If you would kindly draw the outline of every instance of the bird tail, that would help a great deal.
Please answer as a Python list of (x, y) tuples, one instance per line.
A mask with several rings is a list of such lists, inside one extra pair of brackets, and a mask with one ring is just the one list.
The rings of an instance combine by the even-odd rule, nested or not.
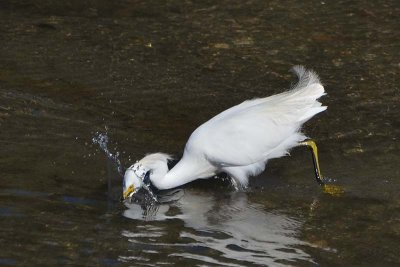
[(271, 119), (278, 125), (282, 127), (289, 126), (292, 130), (285, 130), (288, 134), (285, 140), (268, 153), (268, 158), (277, 158), (286, 155), (291, 148), (297, 146), (299, 142), (300, 142), (307, 138), (301, 131), (301, 125), (310, 119), (315, 115), (327, 109), (327, 107), (322, 105), (318, 100), (321, 96), (325, 95), (324, 88), (315, 72), (306, 69), (302, 66), (296, 66), (291, 69), (298, 77), (298, 82), (288, 91), (268, 98), (269, 104), (276, 103), (276, 106), (269, 105), (272, 112), (268, 114), (279, 114), (279, 116), (272, 116)]
[[(320, 80), (318, 76), (315, 72), (311, 70), (307, 70), (304, 66), (298, 65), (294, 66), (291, 70), (298, 78), (298, 81), (292, 89), (295, 90), (299, 90), (308, 87), (309, 85), (316, 84), (321, 84)], [(322, 95), (324, 93), (323, 89), (322, 91)]]
[(303, 123), (308, 120), (315, 115), (327, 109), (327, 107), (322, 105), (318, 100), (321, 96), (325, 95), (325, 91), (323, 86), (317, 74), (313, 70), (308, 70), (302, 66), (293, 66), (292, 71), (298, 76), (298, 82), (294, 85), (290, 91), (286, 92), (286, 96), (287, 104), (292, 106), (295, 110), (297, 109), (299, 117), (297, 119), (298, 122)]

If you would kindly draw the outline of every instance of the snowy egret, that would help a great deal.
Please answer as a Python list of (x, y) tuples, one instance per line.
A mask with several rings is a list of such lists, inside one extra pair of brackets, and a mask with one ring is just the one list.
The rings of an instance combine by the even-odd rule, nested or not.
[(157, 188), (161, 190), (174, 188), (198, 179), (208, 178), (223, 172), (228, 174), (239, 187), (246, 187), (248, 183), (248, 178), (259, 174), (263, 171), (268, 160), (285, 156), (291, 148), (301, 145), (305, 145), (311, 148), (312, 152), (316, 178), (319, 183), (323, 184), (318, 161), (317, 148), (315, 142), (308, 139), (301, 131), (302, 124), (318, 113), (324, 111), (327, 107), (321, 105), (318, 99), (325, 94), (324, 88), (320, 82), (316, 73), (301, 66), (295, 66), (292, 70), (298, 77), (298, 82), (293, 88), (287, 91), (273, 96), (245, 101), (222, 112), (200, 126), (192, 133), (186, 144), (182, 159), (169, 171), (167, 163), (172, 159), (170, 155), (162, 153), (149, 154), (126, 170), (123, 185), (123, 199), (129, 198), (140, 188), (150, 182)]

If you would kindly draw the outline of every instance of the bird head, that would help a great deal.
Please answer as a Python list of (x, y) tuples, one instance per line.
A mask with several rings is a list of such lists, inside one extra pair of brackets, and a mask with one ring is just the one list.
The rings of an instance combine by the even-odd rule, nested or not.
[(141, 164), (138, 162), (128, 168), (125, 173), (123, 183), (123, 199), (126, 199), (130, 197), (140, 189), (143, 185), (143, 181), (146, 175), (149, 171)]
[(157, 188), (157, 181), (160, 181), (165, 175), (168, 171), (168, 161), (172, 159), (170, 155), (162, 153), (154, 153), (146, 156), (127, 169), (124, 176), (123, 187), (123, 199), (126, 199), (130, 197), (139, 190), (142, 186), (149, 186), (152, 181)]

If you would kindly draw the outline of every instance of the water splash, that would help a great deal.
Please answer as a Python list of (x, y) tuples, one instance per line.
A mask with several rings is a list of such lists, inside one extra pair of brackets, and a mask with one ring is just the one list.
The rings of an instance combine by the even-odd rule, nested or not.
[[(109, 138), (107, 134), (107, 133), (96, 132), (94, 137), (92, 139), (93, 144), (98, 144), (101, 150), (106, 154), (107, 158), (114, 162), (117, 168), (119, 174), (123, 177), (124, 175), (124, 169), (118, 157), (120, 156), (119, 152), (113, 153), (109, 150), (108, 146)], [(159, 202), (157, 196), (151, 189), (149, 185), (144, 184), (142, 188), (146, 190), (151, 199), (146, 198), (145, 204), (148, 205), (154, 204)]]
[(114, 154), (108, 149), (108, 143), (109, 139), (107, 133), (104, 133), (96, 132), (94, 137), (92, 139), (93, 144), (98, 144), (101, 150), (106, 154), (107, 158), (114, 162), (117, 168), (119, 174), (122, 176), (124, 175), (124, 169), (118, 157), (119, 157), (119, 151)]

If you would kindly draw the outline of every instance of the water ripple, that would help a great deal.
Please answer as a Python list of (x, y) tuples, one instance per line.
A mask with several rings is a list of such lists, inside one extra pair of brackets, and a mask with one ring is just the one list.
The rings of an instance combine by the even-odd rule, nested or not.
[[(147, 225), (128, 230), (122, 231), (121, 235), (134, 245), (135, 249), (130, 256), (136, 257), (136, 249), (142, 249), (141, 257), (153, 257), (158, 253), (167, 254), (171, 257), (179, 257), (183, 259), (200, 262), (199, 266), (219, 265), (230, 266), (240, 266), (263, 265), (286, 266), (281, 262), (294, 263), (301, 261), (315, 263), (310, 256), (299, 247), (307, 244), (296, 237), (301, 226), (301, 222), (282, 213), (264, 211), (262, 205), (249, 202), (246, 193), (232, 193), (228, 199), (204, 193), (186, 191), (184, 196), (177, 202), (170, 204), (156, 205), (150, 215), (145, 208), (133, 203), (125, 203), (128, 209), (123, 212), (124, 216), (136, 221), (148, 221)], [(164, 227), (154, 226), (158, 221), (165, 221)], [(132, 262), (136, 263), (141, 260), (132, 258)]]

